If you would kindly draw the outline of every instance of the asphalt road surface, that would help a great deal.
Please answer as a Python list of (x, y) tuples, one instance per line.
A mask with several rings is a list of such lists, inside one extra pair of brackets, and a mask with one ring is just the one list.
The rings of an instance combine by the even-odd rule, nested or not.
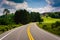
[(11, 30), (4, 33), (0, 35), (0, 40), (60, 40), (60, 37), (57, 36), (45, 31), (44, 30), (39, 28), (36, 24), (37, 23), (32, 23), (25, 25)]

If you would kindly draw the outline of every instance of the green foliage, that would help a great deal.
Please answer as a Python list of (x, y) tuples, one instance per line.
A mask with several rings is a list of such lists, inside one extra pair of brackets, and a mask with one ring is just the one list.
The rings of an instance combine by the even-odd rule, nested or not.
[(56, 21), (60, 21), (60, 19), (59, 19), (48, 17), (43, 16), (42, 18), (44, 23), (55, 23)]
[(4, 25), (13, 24), (14, 22), (13, 17), (15, 16), (12, 14), (8, 14), (10, 15), (6, 15), (0, 16), (0, 25)]
[(22, 24), (26, 24), (30, 22), (41, 22), (42, 21), (39, 13), (33, 12), (29, 13), (28, 11), (24, 10), (17, 10), (15, 13), (14, 19), (17, 24), (21, 23)]
[(48, 30), (47, 25), (43, 25), (43, 27), (42, 28), (46, 30), (47, 28)]
[(51, 28), (52, 26), (52, 30), (54, 28), (58, 28), (60, 26), (60, 22), (58, 20), (56, 23), (52, 23)]
[(39, 13), (37, 12), (32, 12), (30, 13), (31, 17), (31, 22), (42, 22), (43, 20), (41, 18)]
[(18, 27), (22, 25), (23, 24), (14, 24), (10, 25), (0, 25), (0, 34), (4, 32), (12, 29)]
[[(57, 35), (60, 36), (60, 19), (57, 19), (57, 18), (52, 18), (51, 16), (48, 16), (48, 14), (46, 14), (44, 16), (42, 16), (43, 22), (40, 23), (40, 24), (37, 24), (41, 28), (49, 32), (53, 33), (52, 33)], [(57, 14), (57, 13), (54, 13), (54, 14)], [(52, 14), (52, 13), (51, 13)], [(50, 15), (50, 14), (49, 14)], [(47, 17), (46, 17), (47, 16)]]
[(41, 24), (37, 23), (37, 24), (39, 27), (47, 31), (57, 35), (60, 36), (60, 24), (59, 26), (60, 22), (59, 23), (57, 22), (54, 23), (39, 23)]
[(24, 10), (18, 10), (14, 13), (16, 14), (8, 14), (11, 12), (7, 9), (4, 9), (3, 13), (5, 14), (1, 16), (0, 17), (0, 34), (2, 31), (2, 33), (9, 30), (13, 28), (15, 28), (22, 25), (17, 25), (19, 24), (26, 24), (30, 22), (39, 22), (43, 21), (41, 18), (40, 14), (37, 12), (33, 12), (29, 13), (28, 11)]
[(60, 18), (60, 12), (51, 12), (47, 13), (44, 14), (46, 14), (52, 18)]
[(24, 24), (25, 24), (29, 23), (30, 17), (29, 12), (28, 12), (25, 10), (18, 10), (15, 12), (15, 16), (14, 19), (17, 24), (19, 23)]

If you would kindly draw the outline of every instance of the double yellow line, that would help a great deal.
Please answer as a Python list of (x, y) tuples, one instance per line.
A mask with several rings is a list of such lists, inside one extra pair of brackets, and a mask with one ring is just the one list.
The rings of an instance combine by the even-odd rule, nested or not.
[(30, 26), (28, 26), (27, 31), (28, 36), (30, 40), (34, 40), (34, 39), (30, 31)]

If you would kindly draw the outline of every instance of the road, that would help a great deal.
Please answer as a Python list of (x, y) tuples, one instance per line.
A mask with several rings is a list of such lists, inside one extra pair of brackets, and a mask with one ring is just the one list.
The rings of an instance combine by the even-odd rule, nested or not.
[(31, 24), (24, 25), (20, 27), (13, 29), (4, 33), (0, 35), (0, 40), (60, 40), (60, 37), (57, 36), (45, 31), (44, 30), (39, 28), (36, 24), (37, 23), (29, 23)]

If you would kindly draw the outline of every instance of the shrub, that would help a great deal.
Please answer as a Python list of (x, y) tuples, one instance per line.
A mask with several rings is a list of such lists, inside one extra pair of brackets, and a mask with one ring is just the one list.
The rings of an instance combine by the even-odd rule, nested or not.
[(43, 29), (47, 29), (47, 25), (43, 25), (42, 29), (43, 27)]

